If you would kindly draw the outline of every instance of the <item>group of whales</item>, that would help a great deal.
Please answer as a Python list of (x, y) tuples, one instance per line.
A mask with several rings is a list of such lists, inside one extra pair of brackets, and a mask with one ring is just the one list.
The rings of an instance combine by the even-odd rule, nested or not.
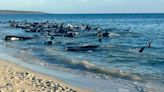
[[(52, 45), (55, 43), (52, 41), (54, 38), (54, 36), (60, 36), (69, 37), (73, 38), (73, 37), (77, 36), (79, 31), (96, 31), (96, 34), (98, 37), (99, 38), (98, 41), (101, 42), (103, 37), (109, 37), (110, 33), (111, 32), (105, 31), (104, 31), (99, 27), (94, 27), (90, 25), (84, 25), (84, 24), (76, 26), (74, 25), (63, 23), (49, 23), (48, 21), (44, 22), (35, 22), (31, 23), (26, 21), (9, 21), (11, 27), (17, 28), (21, 28), (22, 29), (26, 32), (31, 32), (38, 33), (50, 36), (51, 40), (43, 42), (47, 45)], [(88, 51), (92, 50), (93, 51), (100, 47), (97, 45), (91, 45), (87, 44), (89, 45), (75, 46), (67, 47), (66, 50), (69, 51)], [(8, 35), (5, 37), (5, 41), (9, 41), (22, 40), (28, 40), (36, 38), (37, 36), (35, 35), (31, 37), (21, 36), (12, 35)], [(140, 49), (139, 52), (142, 53), (146, 47), (150, 48), (151, 46), (151, 41), (150, 41), (148, 46), (145, 46)], [(128, 29), (124, 30), (127, 31), (131, 30), (131, 28), (130, 28)], [(110, 30), (112, 30), (111, 28)]]

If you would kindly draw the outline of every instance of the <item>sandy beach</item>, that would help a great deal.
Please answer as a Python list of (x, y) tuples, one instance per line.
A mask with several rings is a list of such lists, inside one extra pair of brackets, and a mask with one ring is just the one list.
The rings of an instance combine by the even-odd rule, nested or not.
[(88, 92), (88, 90), (81, 89), (76, 87), (73, 87), (61, 81), (56, 79), (42, 74), (36, 73), (27, 69), (24, 68), (12, 63), (8, 62), (9, 61), (0, 60), (0, 92), (85, 92), (83, 91)]

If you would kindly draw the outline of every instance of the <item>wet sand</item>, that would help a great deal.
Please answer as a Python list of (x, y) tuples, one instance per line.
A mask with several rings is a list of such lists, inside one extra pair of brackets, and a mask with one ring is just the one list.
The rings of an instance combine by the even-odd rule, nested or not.
[(3, 92), (89, 92), (89, 90), (82, 89), (80, 88), (74, 87), (63, 82), (59, 80), (52, 77), (37, 73), (24, 68), (12, 63), (8, 62), (9, 61), (0, 60), (0, 91)]

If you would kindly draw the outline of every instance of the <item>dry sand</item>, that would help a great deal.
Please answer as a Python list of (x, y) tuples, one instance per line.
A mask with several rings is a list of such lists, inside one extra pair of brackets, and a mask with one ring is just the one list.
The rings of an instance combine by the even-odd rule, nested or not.
[(68, 85), (63, 82), (52, 77), (37, 73), (21, 67), (15, 64), (11, 63), (7, 61), (0, 60), (0, 92), (89, 92), (88, 90), (82, 89)]

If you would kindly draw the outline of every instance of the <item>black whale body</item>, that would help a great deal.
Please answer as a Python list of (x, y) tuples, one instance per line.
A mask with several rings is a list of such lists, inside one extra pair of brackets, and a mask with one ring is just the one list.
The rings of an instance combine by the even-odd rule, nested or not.
[(29, 40), (33, 38), (34, 37), (29, 37), (19, 36), (9, 35), (5, 37), (5, 40), (8, 41), (15, 41), (18, 40), (16, 41), (23, 40)]
[(66, 50), (69, 51), (90, 51), (90, 50), (94, 51), (100, 46), (94, 45), (87, 45), (83, 46), (79, 46), (67, 47)]
[(44, 44), (47, 45), (53, 45), (55, 43), (52, 41), (45, 41)]

